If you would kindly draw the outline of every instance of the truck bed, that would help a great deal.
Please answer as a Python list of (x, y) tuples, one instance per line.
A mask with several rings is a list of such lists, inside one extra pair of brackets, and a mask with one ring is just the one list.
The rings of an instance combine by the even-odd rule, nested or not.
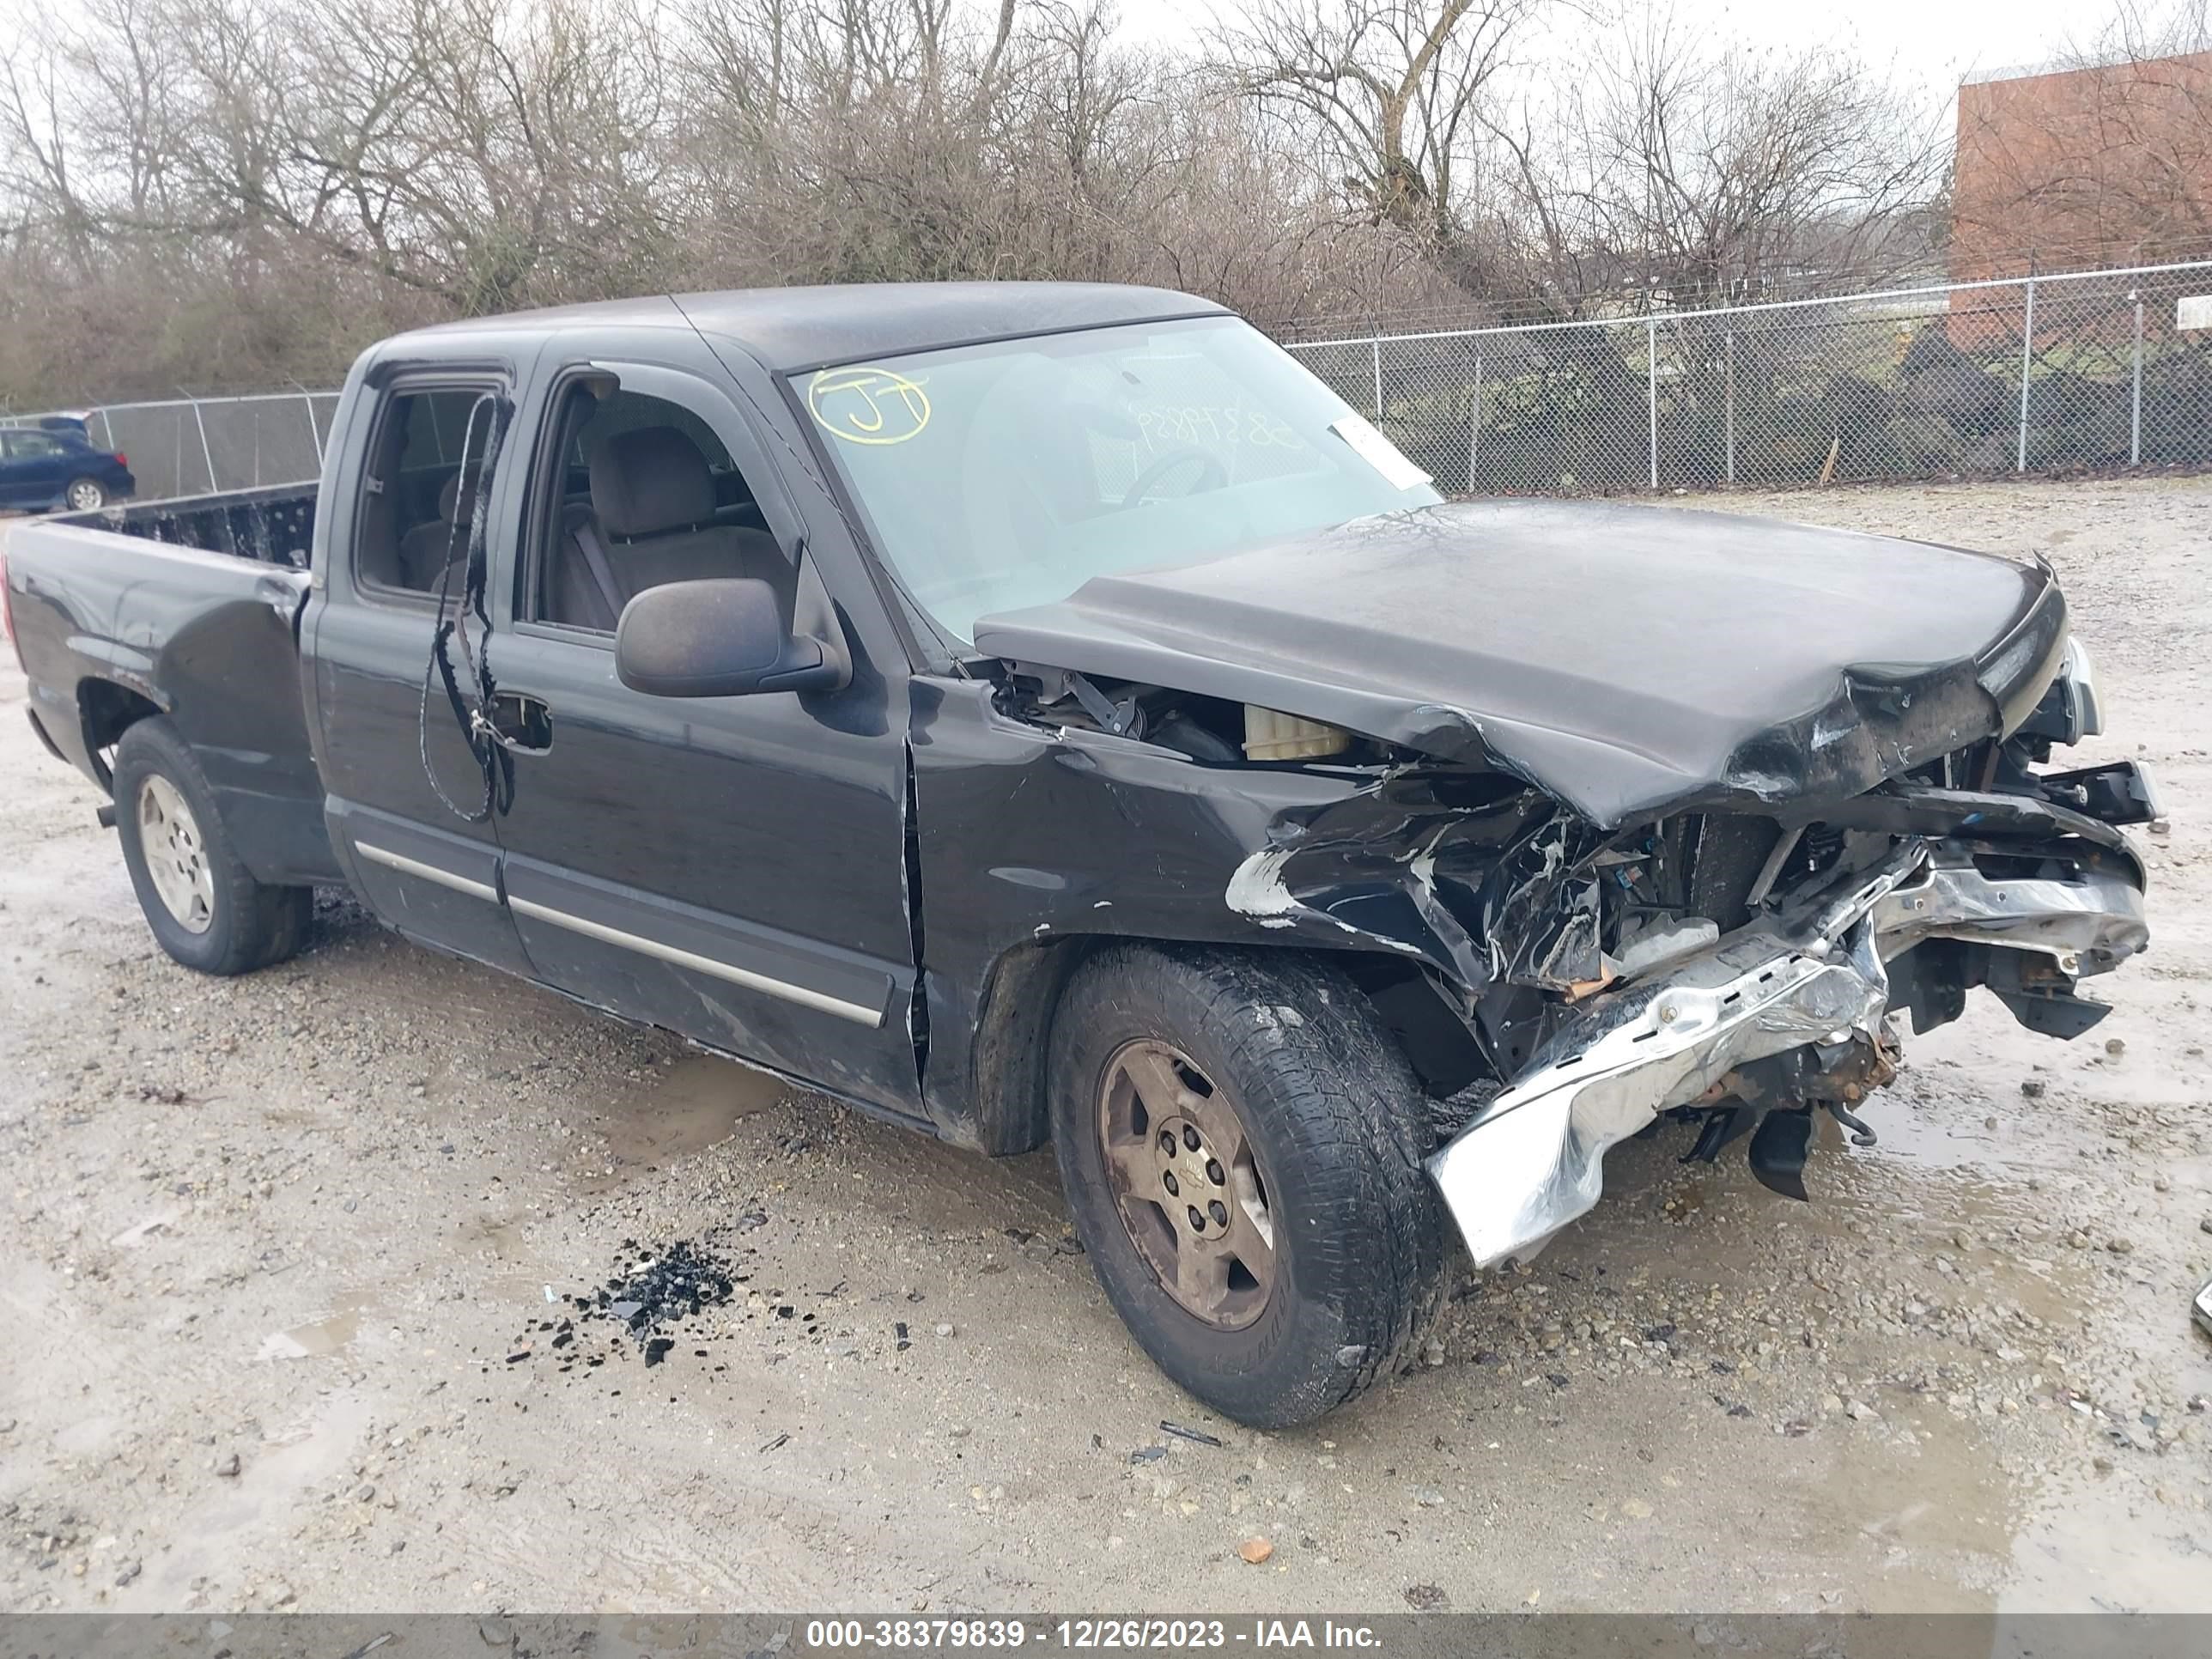
[(258, 563), (303, 570), (307, 568), (313, 533), (319, 486), (308, 482), (171, 501), (119, 505), (46, 520), (46, 526), (68, 526), (228, 555)]
[(307, 732), (296, 625), (307, 591), (317, 486), (307, 483), (29, 520), (14, 526), (5, 544), (7, 594), (18, 654), (29, 681), (31, 722), (46, 747), (109, 789), (108, 752), (130, 723), (150, 716), (166, 717), (191, 746), (216, 796), (240, 858), (258, 880), (290, 885), (340, 880), (323, 820), (325, 793)]

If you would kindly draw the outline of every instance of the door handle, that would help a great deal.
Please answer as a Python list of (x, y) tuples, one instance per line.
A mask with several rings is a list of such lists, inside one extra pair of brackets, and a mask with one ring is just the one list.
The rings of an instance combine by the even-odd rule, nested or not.
[(552, 718), (549, 706), (540, 699), (510, 691), (500, 691), (492, 697), (484, 722), (492, 739), (513, 753), (534, 756), (550, 751), (553, 739)]

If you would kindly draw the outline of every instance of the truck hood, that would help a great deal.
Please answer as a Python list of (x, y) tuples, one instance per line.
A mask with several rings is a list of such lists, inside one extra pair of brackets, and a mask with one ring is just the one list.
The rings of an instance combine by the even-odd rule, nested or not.
[(1496, 767), (1536, 784), (1601, 826), (1687, 806), (1778, 806), (1850, 795), (2023, 720), (2057, 670), (2065, 637), (2065, 605), (2049, 569), (1951, 548), (1722, 514), (1620, 504), (1500, 501), (1437, 506), (1367, 519), (1207, 560), (1094, 578), (1063, 601), (982, 617), (973, 631), (980, 652), (1009, 660), (1250, 703), (1333, 724), (1447, 761)]

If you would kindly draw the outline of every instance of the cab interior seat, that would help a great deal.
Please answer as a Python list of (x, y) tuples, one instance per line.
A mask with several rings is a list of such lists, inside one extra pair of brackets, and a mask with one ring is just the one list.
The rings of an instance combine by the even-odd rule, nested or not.
[(695, 441), (676, 427), (640, 427), (610, 435), (593, 447), (589, 459), (590, 501), (564, 503), (548, 578), (548, 610), (556, 623), (611, 632), (627, 600), (648, 588), (677, 580), (744, 577), (767, 580), (775, 590), (787, 626), (795, 599), (796, 571), (767, 530), (722, 520), (715, 477)]

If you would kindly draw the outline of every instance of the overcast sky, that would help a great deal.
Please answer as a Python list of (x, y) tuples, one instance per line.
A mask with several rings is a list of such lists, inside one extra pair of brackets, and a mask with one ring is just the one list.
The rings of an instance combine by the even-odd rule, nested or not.
[[(1894, 64), (1900, 75), (1921, 79), (1932, 91), (1947, 95), (1968, 72), (2038, 65), (2060, 56), (2069, 42), (2093, 37), (2112, 8), (2103, 0), (1833, 0), (1833, 3), (1757, 3), (1753, 0), (1674, 0), (1674, 14), (1682, 22), (1764, 46), (1787, 49), (1824, 41), (1843, 44), (1876, 64)], [(1118, 0), (1126, 30), (1130, 38), (1185, 43), (1197, 37), (1212, 13), (1208, 0)], [(1234, 0), (1218, 0), (1224, 9), (1234, 9)]]

